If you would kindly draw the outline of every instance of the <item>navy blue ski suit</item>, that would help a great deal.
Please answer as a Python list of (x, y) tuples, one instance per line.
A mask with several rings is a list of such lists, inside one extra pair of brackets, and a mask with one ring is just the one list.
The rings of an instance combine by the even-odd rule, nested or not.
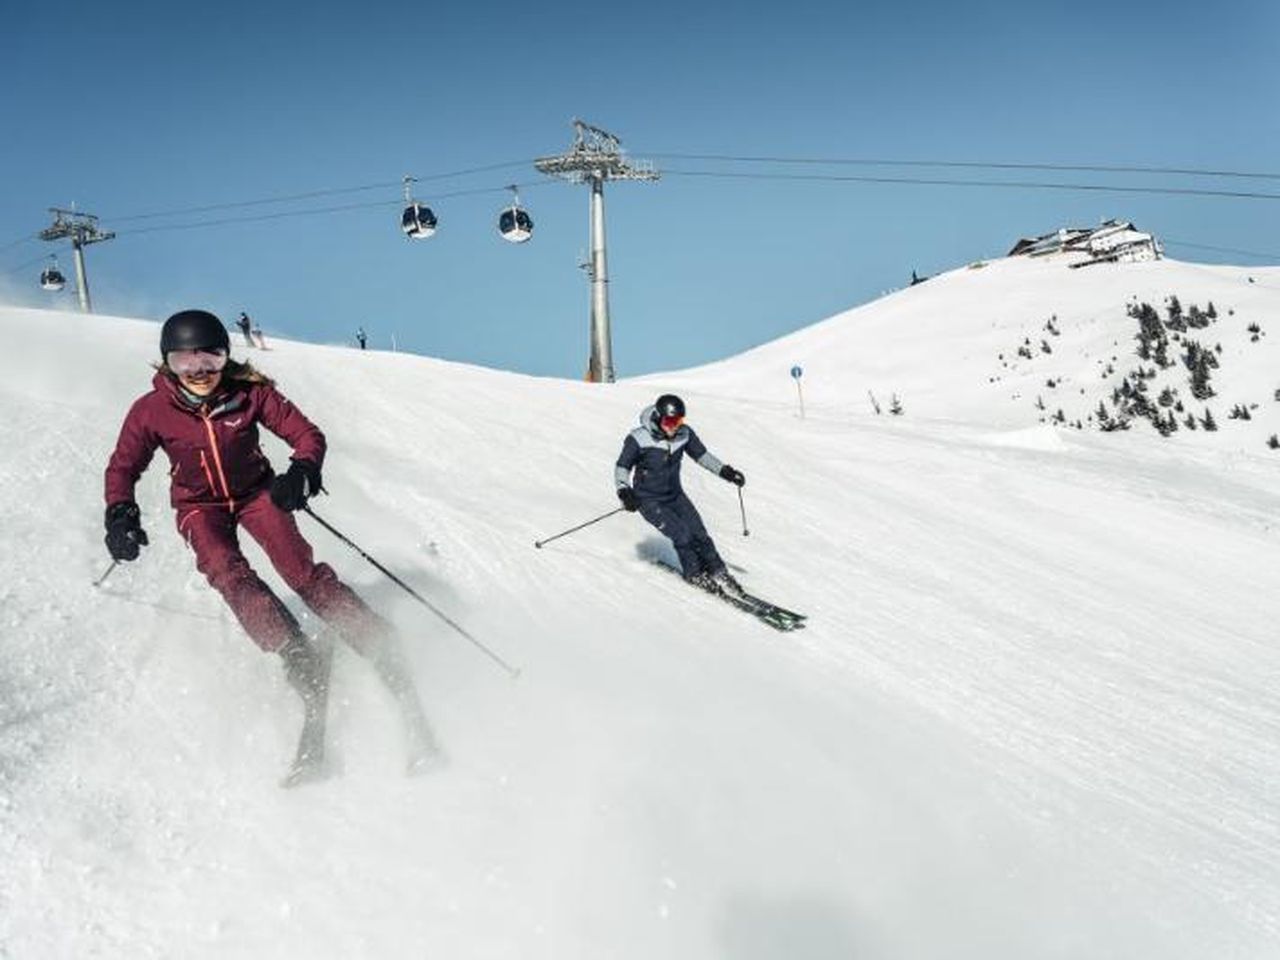
[(619, 490), (630, 487), (639, 501), (638, 510), (644, 518), (672, 541), (680, 561), (684, 577), (688, 580), (703, 572), (714, 576), (726, 569), (696, 509), (682, 489), (680, 478), (681, 463), (686, 452), (702, 467), (718, 475), (724, 464), (709, 452), (693, 430), (683, 423), (669, 439), (659, 427), (655, 408), (651, 405), (640, 414), (640, 424), (627, 435), (615, 466), (615, 482)]

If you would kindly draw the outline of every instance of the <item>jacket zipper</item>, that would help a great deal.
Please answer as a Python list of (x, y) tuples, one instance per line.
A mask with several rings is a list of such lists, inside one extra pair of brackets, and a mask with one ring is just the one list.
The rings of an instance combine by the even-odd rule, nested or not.
[[(221, 460), (215, 432), (212, 426), (211, 421), (207, 413), (201, 414), (209, 438), (215, 466), (223, 488), (223, 492), (227, 499), (227, 505), (230, 510), (235, 510), (235, 502), (230, 493)], [(205, 469), (208, 474), (207, 460), (205, 461)], [(210, 477), (210, 483), (212, 488), (212, 477)], [(202, 451), (202, 462), (204, 460)], [(217, 492), (215, 487), (213, 492)]]
[(199, 451), (200, 462), (206, 477), (207, 482), (213, 495), (217, 497), (218, 491), (212, 473), (209, 468), (204, 449)]

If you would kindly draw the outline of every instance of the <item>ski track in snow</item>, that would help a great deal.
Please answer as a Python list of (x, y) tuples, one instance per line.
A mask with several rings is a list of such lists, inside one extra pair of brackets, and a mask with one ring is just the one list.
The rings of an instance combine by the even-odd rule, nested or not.
[[(258, 653), (196, 572), (168, 510), (163, 454), (138, 489), (151, 545), (94, 589), (108, 562), (101, 541), (101, 472), (128, 403), (147, 387), (155, 324), (0, 308), (5, 341), (27, 344), (0, 360), (0, 488), (5, 546), (0, 569), (0, 957), (779, 957), (1258, 957), (1280, 955), (1279, 682), (1275, 613), (1280, 487), (1275, 456), (1224, 431), (1206, 443), (1040, 428), (980, 386), (950, 416), (931, 409), (962, 383), (944, 358), (955, 344), (992, 328), (977, 303), (1010, 304), (992, 345), (1057, 310), (1066, 338), (1074, 315), (1114, 324), (1110, 304), (1136, 282), (1227, 309), (1237, 274), (1170, 262), (1051, 283), (1044, 263), (958, 272), (719, 365), (600, 388), (416, 358), (283, 342), (256, 358), (327, 434), (331, 449), (316, 510), (524, 672), (515, 682), (304, 516), (299, 522), (323, 559), (398, 624), (448, 762), (438, 771), (407, 779), (393, 707), (362, 660), (339, 648), (329, 725), (336, 775), (300, 790), (280, 790), (302, 712), (273, 658)], [(709, 449), (746, 472), (747, 539), (733, 488), (687, 463), (684, 477), (722, 551), (750, 590), (811, 615), (807, 630), (781, 635), (650, 566), (671, 551), (640, 519), (622, 514), (535, 551), (532, 541), (611, 509), (616, 448), (655, 389), (679, 389)], [(916, 302), (924, 325), (937, 301), (953, 305), (944, 347), (919, 333), (917, 366), (941, 371), (931, 393), (904, 391), (906, 418), (870, 415), (863, 374), (816, 384), (807, 419), (797, 419), (785, 372), (797, 351), (857, 367), (876, 328), (898, 331)], [(280, 584), (251, 542), (245, 550), (270, 583)]]

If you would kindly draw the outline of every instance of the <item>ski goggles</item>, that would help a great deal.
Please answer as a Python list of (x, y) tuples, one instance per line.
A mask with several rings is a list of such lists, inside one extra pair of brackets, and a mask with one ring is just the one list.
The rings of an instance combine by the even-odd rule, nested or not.
[(660, 418), (659, 423), (663, 430), (669, 432), (673, 432), (681, 426), (684, 420), (684, 416), (665, 416)]
[(228, 362), (228, 352), (220, 347), (214, 349), (174, 350), (167, 353), (165, 358), (167, 367), (178, 376), (189, 376), (198, 374), (220, 372)]

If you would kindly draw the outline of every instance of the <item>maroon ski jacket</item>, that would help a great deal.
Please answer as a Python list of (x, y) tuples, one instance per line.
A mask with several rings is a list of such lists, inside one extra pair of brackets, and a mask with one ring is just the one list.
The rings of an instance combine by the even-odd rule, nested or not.
[(171, 503), (177, 509), (218, 504), (234, 511), (238, 504), (262, 490), (275, 474), (259, 445), (258, 422), (292, 446), (294, 459), (305, 459), (321, 466), (326, 448), (324, 436), (291, 402), (269, 384), (231, 381), (197, 409), (185, 404), (172, 377), (158, 372), (153, 379), (153, 390), (136, 401), (129, 410), (105, 473), (105, 497), (107, 504), (134, 500), (134, 488), (159, 446), (170, 458)]

